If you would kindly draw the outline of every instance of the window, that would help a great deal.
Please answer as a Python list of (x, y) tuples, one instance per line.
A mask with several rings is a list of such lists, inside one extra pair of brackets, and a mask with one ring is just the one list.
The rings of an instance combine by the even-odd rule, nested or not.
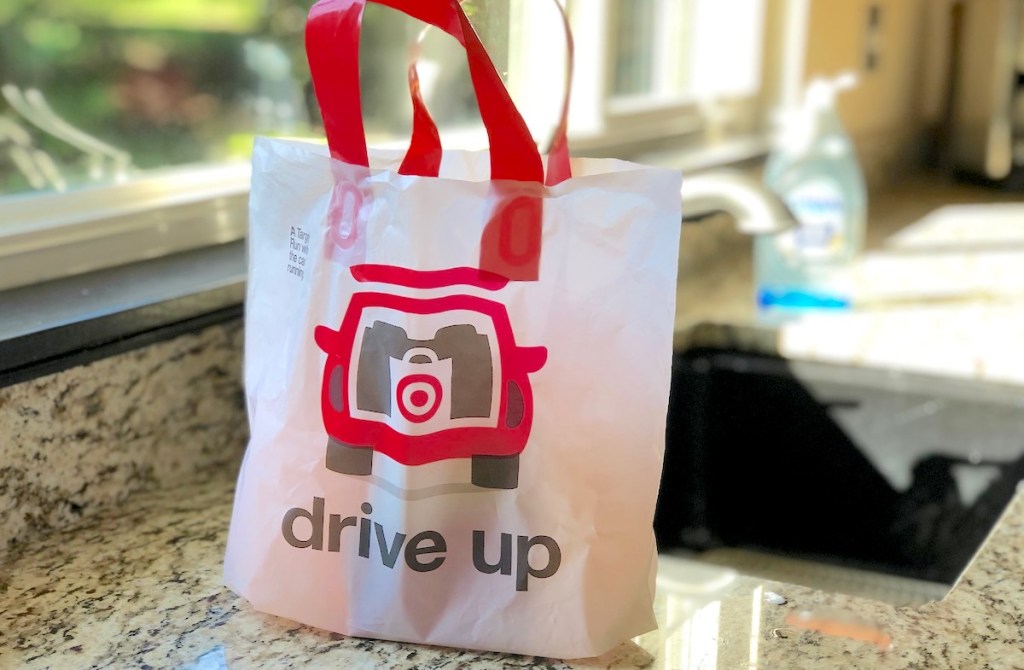
[(196, 0), (133, 3), (104, 0), (41, 2), (42, 12), (30, 2), (6, 3), (0, 13), (0, 81), (3, 85), (0, 118), (6, 131), (0, 154), (0, 194), (30, 191), (63, 191), (90, 184), (124, 182), (143, 171), (188, 163), (222, 161), (244, 154), (245, 137), (234, 129), (294, 129), (304, 122), (300, 90), (281, 84), (269, 64), (273, 59), (286, 60), (291, 56), (270, 40), (289, 12), (263, 17), (255, 3), (214, 3), (213, 12)]
[[(0, 6), (0, 289), (243, 237), (248, 158), (254, 135), (318, 137), (322, 132), (304, 55), (302, 32), (310, 0), (5, 0)], [(576, 150), (590, 154), (618, 154), (637, 143), (695, 136), (716, 118), (723, 98), (753, 106), (758, 91), (762, 0), (563, 0), (573, 25), (576, 53), (570, 128)], [(562, 26), (552, 3), (533, 0), (465, 0), (464, 4), (535, 135), (545, 142), (557, 120), (566, 59)], [(367, 6), (361, 57), (364, 115), (372, 143), (407, 142), (411, 116), (405, 80), (407, 48), (422, 26), (385, 7)], [(425, 95), (449, 146), (483, 145), (483, 138), (462, 52), (446, 37), (433, 30), (424, 43), (419, 69)]]
[[(621, 154), (643, 143), (699, 135), (709, 126), (732, 125), (731, 132), (750, 132), (761, 84), (764, 0), (610, 0), (568, 0), (565, 5), (571, 19), (576, 47), (569, 129), (575, 149), (592, 154)], [(557, 102), (549, 92), (562, 90), (564, 39), (554, 9), (546, 2), (513, 2), (509, 54), (511, 91), (532, 128), (551, 128), (557, 116)]]
[(689, 87), (688, 57), (691, 51), (685, 47), (693, 42), (691, 38), (694, 3), (688, 0), (622, 0), (612, 5), (612, 72), (611, 100), (613, 104), (637, 100), (640, 104), (683, 99)]

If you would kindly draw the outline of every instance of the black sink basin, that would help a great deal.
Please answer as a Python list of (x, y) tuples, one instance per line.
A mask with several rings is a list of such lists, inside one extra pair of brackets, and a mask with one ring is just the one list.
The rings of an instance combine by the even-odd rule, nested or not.
[(738, 547), (932, 581), (954, 582), (1011, 498), (1024, 472), (1024, 393), (1009, 387), (810, 363), (792, 363), (776, 357), (722, 349), (695, 348), (675, 355), (664, 472), (654, 525), (660, 550), (690, 549), (698, 552), (723, 547)]

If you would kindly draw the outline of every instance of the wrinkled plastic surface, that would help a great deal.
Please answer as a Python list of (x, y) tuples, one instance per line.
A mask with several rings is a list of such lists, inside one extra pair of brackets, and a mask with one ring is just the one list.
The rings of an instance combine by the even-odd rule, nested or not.
[[(444, 152), (440, 179), (399, 175), (400, 153), (370, 154), (373, 170), (331, 160), (326, 147), (289, 141), (258, 139), (254, 154), (249, 237), (250, 267), (246, 313), (245, 378), (251, 436), (238, 483), (225, 563), (225, 583), (262, 611), (349, 635), (566, 658), (597, 655), (656, 626), (652, 608), (656, 554), (652, 523), (661, 468), (672, 349), (680, 210), (678, 173), (610, 160), (573, 160), (573, 177), (552, 188), (490, 181), (488, 153)], [(517, 346), (547, 351), (542, 366), (517, 379), (531, 390), (532, 426), (521, 450), (516, 488), (487, 488), (471, 484), (471, 458), (451, 458), (407, 467), (375, 452), (370, 475), (345, 474), (326, 468), (325, 407), (338, 400), (313, 332), (321, 325), (337, 332), (355, 293), (388, 292), (418, 298), (456, 293), (500, 303)], [(434, 273), (418, 287), (376, 285), (364, 270), (355, 278), (351, 266), (384, 266), (426, 271), (477, 267), (482, 233), (496, 203), (495, 190), (534, 187), (544, 202), (539, 280), (434, 288)], [(410, 557), (408, 548), (416, 536), (429, 530), (444, 538), (445, 551)], [(323, 511), (321, 544), (313, 546), (312, 519), (319, 504)], [(417, 356), (393, 357), (391, 371), (417, 365)], [(483, 535), (485, 552), (474, 561), (474, 531)], [(556, 543), (561, 560), (553, 574), (550, 546), (542, 536)], [(418, 364), (436, 372), (440, 357), (424, 356)], [(429, 572), (411, 569), (440, 556), (444, 560)], [(505, 534), (509, 547), (507, 565), (500, 564)], [(456, 382), (446, 366), (441, 385)], [(525, 544), (527, 566), (517, 559)]]

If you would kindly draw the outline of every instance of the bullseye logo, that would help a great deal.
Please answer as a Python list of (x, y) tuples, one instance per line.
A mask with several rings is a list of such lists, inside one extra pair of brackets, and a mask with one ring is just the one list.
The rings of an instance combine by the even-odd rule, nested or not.
[(398, 383), (398, 397), (399, 409), (404, 418), (415, 423), (421, 423), (428, 420), (435, 415), (443, 394), (443, 390), (439, 381), (426, 375), (411, 375)]
[[(410, 349), (399, 359), (390, 358), (390, 377), (394, 382), (394, 389), (392, 394), (401, 418), (421, 428), (423, 424), (428, 424), (436, 417), (437, 429), (441, 428), (441, 423), (449, 421), (448, 413), (440, 410), (450, 407), (450, 396), (452, 373), (452, 358), (440, 359), (435, 351), (426, 347), (415, 347)], [(394, 416), (397, 421), (393, 424), (397, 430), (407, 434), (415, 434), (421, 432), (410, 426), (395, 425), (401, 420)]]

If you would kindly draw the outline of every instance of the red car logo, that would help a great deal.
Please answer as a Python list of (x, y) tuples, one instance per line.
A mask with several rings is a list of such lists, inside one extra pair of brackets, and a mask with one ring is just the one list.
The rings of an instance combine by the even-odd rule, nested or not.
[(315, 329), (315, 341), (327, 355), (322, 391), (323, 418), (328, 437), (326, 464), (330, 470), (352, 475), (370, 475), (374, 450), (404, 465), (413, 466), (453, 458), (472, 458), (472, 482), (478, 486), (509, 489), (518, 486), (519, 455), (527, 443), (533, 419), (532, 393), (528, 375), (545, 365), (547, 348), (517, 346), (504, 305), (482, 297), (451, 291), (451, 287), (466, 286), (493, 292), (508, 284), (504, 277), (467, 267), (425, 272), (384, 265), (361, 265), (351, 268), (357, 281), (412, 289), (416, 297), (371, 291), (354, 293), (338, 331), (321, 325)]

